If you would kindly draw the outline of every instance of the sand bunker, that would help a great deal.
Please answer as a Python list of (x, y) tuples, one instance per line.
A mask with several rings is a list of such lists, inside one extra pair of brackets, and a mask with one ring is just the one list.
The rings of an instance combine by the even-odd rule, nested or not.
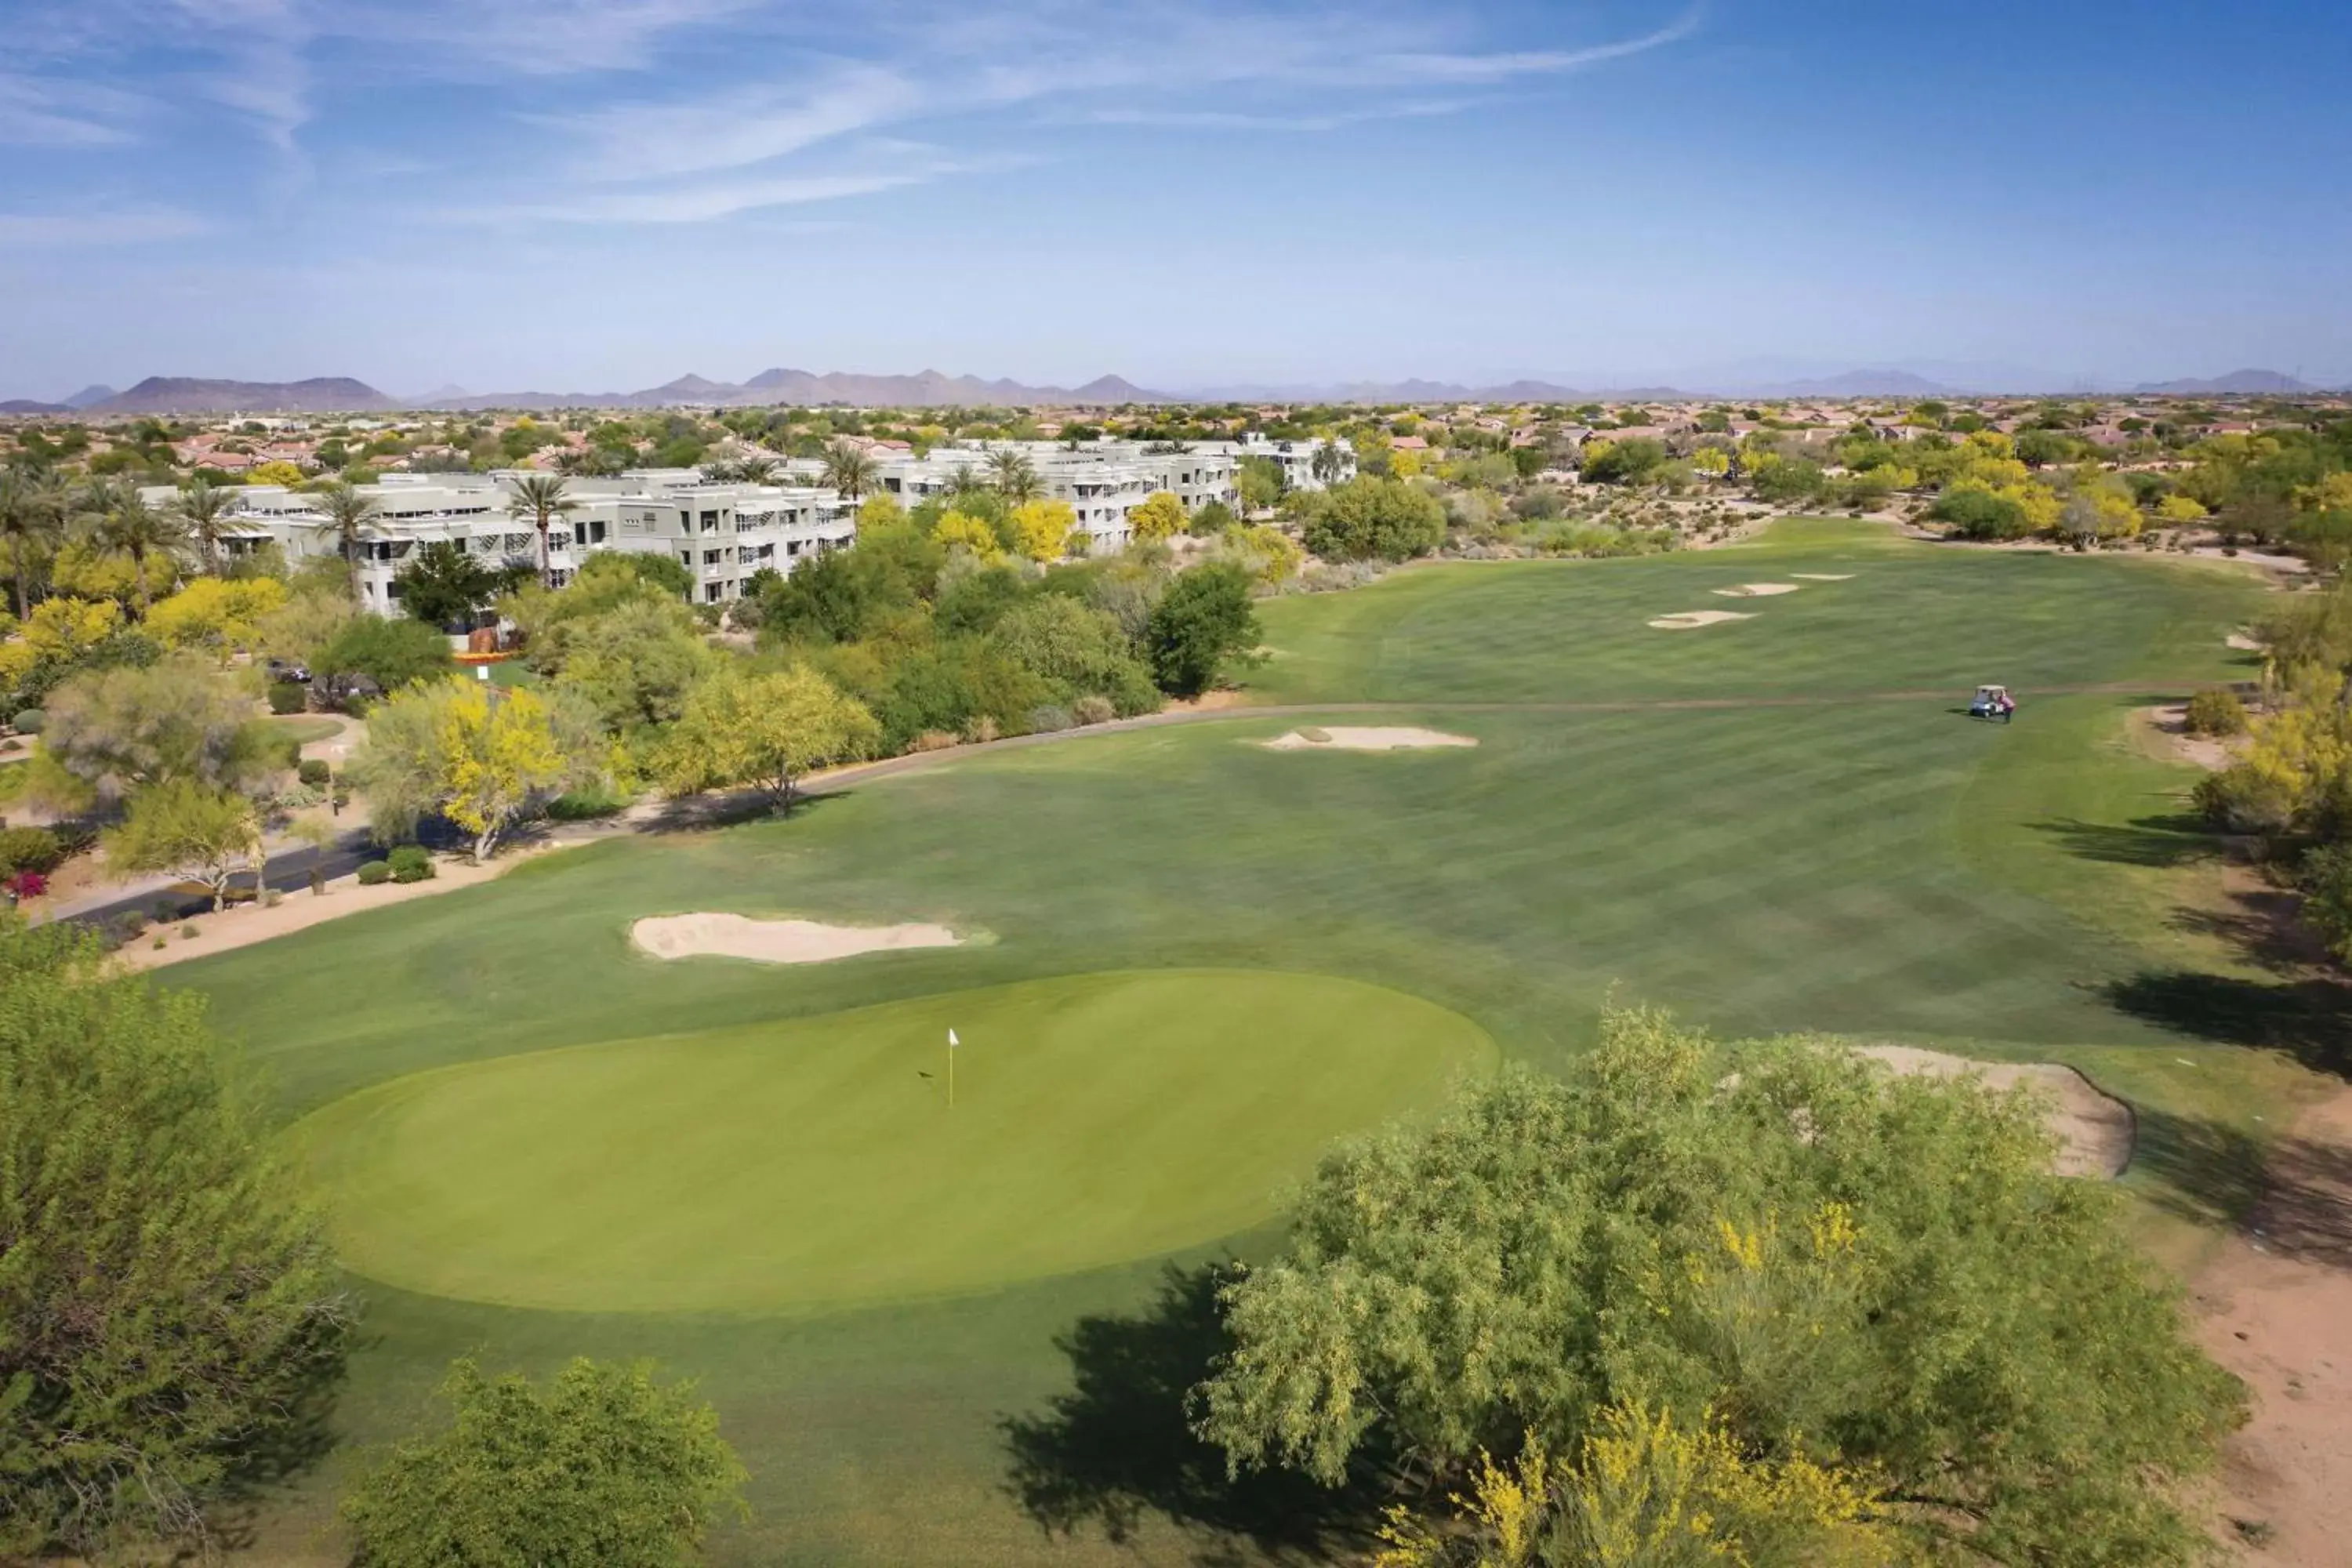
[(2259, 640), (2242, 633), (2233, 633), (2225, 637), (2225, 646), (2232, 650), (2259, 652), (2263, 650), (2263, 646)]
[(1652, 619), (1646, 623), (1651, 628), (1674, 630), (1693, 629), (1721, 623), (1753, 618), (1751, 614), (1715, 610), (1706, 610), (1675, 614)]
[(1799, 591), (1801, 584), (1789, 583), (1759, 583), (1739, 584), (1732, 587), (1712, 590), (1717, 595), (1738, 597), (1770, 596)]
[(666, 961), (696, 956), (725, 956), (781, 964), (826, 962), (872, 952), (961, 945), (962, 939), (944, 926), (917, 922), (883, 927), (848, 927), (800, 920), (756, 920), (732, 913), (694, 913), (641, 919), (631, 927), (631, 941), (641, 951)]
[(1810, 581), (1827, 582), (1839, 582), (1852, 580), (1853, 574), (1790, 573), (1791, 576)]
[(2028, 1084), (2056, 1103), (2047, 1125), (2062, 1144), (2054, 1167), (2061, 1175), (2119, 1176), (2132, 1157), (2135, 1131), (2134, 1116), (2126, 1104), (2098, 1090), (2075, 1069), (2059, 1065), (1980, 1062), (1937, 1052), (1899, 1046), (1858, 1047), (1857, 1053), (1901, 1073), (1945, 1077), (1979, 1076), (1990, 1089), (2005, 1091)]
[(1334, 727), (1294, 731), (1263, 743), (1270, 750), (1331, 749), (1370, 751), (1476, 746), (1476, 739), (1420, 728), (1405, 727)]

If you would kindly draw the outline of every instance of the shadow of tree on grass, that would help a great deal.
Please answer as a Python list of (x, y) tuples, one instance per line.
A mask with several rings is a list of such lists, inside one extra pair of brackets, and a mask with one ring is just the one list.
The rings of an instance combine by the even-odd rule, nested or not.
[(2278, 1051), (2313, 1070), (2352, 1077), (2352, 984), (2315, 977), (2273, 984), (2189, 971), (2149, 972), (2108, 984), (2107, 999), (2123, 1013), (2173, 1032), (2214, 1042)]
[(2071, 818), (2041, 821), (2029, 825), (2036, 831), (2054, 837), (2069, 853), (2082, 858), (2109, 863), (2168, 868), (2220, 855), (2221, 844), (2200, 820), (2189, 813), (2140, 816), (2126, 824), (2100, 823)]
[(2273, 1252), (2336, 1268), (2352, 1267), (2352, 1151), (2336, 1142), (2284, 1135), (2266, 1140), (2209, 1120), (2141, 1109), (2133, 1168), (2156, 1178), (2151, 1198), (2158, 1207), (2198, 1224), (2239, 1228)]
[(1075, 1384), (1040, 1414), (1006, 1417), (1000, 1424), (1010, 1462), (1006, 1490), (1048, 1534), (1068, 1535), (1092, 1525), (1116, 1544), (1129, 1542), (1148, 1517), (1160, 1515), (1201, 1538), (1196, 1561), (1208, 1564), (1322, 1563), (1345, 1551), (1368, 1547), (1389, 1494), (1371, 1462), (1348, 1484), (1330, 1489), (1297, 1472), (1274, 1470), (1229, 1475), (1223, 1450), (1197, 1437), (1190, 1428), (1189, 1395), (1229, 1347), (1216, 1295), (1228, 1271), (1213, 1264), (1189, 1270), (1169, 1268), (1158, 1298), (1139, 1315), (1083, 1317), (1056, 1344), (1071, 1362)]

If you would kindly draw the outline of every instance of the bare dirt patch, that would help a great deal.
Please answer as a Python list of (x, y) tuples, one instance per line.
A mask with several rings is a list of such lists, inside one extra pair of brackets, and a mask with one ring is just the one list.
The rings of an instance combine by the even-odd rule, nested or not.
[(1698, 629), (1708, 626), (1753, 618), (1751, 614), (1717, 610), (1705, 610), (1673, 614), (1651, 619), (1646, 624), (1654, 629), (1676, 630)]
[(631, 942), (641, 951), (663, 960), (717, 955), (779, 964), (829, 962), (868, 952), (961, 945), (963, 939), (945, 926), (928, 923), (906, 923), (884, 927), (851, 927), (796, 919), (761, 920), (732, 913), (700, 912), (641, 919), (631, 927)]
[(2233, 633), (2225, 637), (2225, 647), (2239, 651), (2260, 652), (2263, 650), (2263, 645), (2254, 637), (2242, 633)]
[(2262, 1538), (2245, 1560), (2279, 1568), (2318, 1568), (2345, 1562), (2345, 1542), (2352, 1537), (2352, 1344), (2344, 1329), (2352, 1320), (2352, 1091), (2341, 1091), (2305, 1114), (2268, 1159), (2268, 1189), (2241, 1234), (2233, 1236), (2193, 1284), (2200, 1341), (2215, 1359), (2247, 1383), (2252, 1400), (2252, 1421), (2225, 1443), (2217, 1532), (2225, 1540)]
[(2099, 1090), (2074, 1068), (2059, 1065), (1981, 1062), (1934, 1051), (1893, 1045), (1857, 1047), (1857, 1053), (1899, 1072), (1947, 1077), (1978, 1076), (1991, 1089), (2005, 1091), (2029, 1085), (2054, 1102), (2046, 1122), (2062, 1145), (2054, 1165), (2060, 1174), (2112, 1178), (2120, 1174), (2131, 1159), (2135, 1136), (2135, 1121), (2128, 1105)]
[(1375, 752), (1414, 749), (1474, 747), (1479, 742), (1474, 738), (1414, 727), (1333, 727), (1294, 731), (1262, 743), (1269, 750), (1349, 750)]
[(2186, 721), (2186, 704), (2177, 703), (2154, 706), (2136, 710), (2133, 719), (2146, 739), (2145, 749), (2161, 760), (2186, 763), (2209, 771), (2221, 771), (2237, 759), (2231, 740), (2189, 734)]
[(1790, 583), (1752, 583), (1711, 591), (1721, 596), (1744, 597), (1773, 596), (1800, 591), (1801, 584)]

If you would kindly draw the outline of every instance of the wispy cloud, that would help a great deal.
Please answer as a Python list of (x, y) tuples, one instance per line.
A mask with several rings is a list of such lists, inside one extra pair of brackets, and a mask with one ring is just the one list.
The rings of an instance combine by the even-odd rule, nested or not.
[(854, 62), (835, 66), (812, 85), (793, 89), (761, 85), (681, 100), (619, 104), (581, 115), (543, 117), (541, 121), (569, 136), (578, 146), (572, 168), (576, 178), (599, 182), (641, 180), (755, 165), (796, 153), (818, 143), (913, 116), (929, 101), (925, 90), (893, 68)]
[(96, 82), (46, 80), (37, 76), (0, 71), (0, 143), (32, 144), (63, 147), (99, 147), (131, 141), (131, 128), (146, 108), (145, 100), (135, 94)]
[(47, 248), (113, 246), (181, 239), (207, 232), (211, 226), (200, 215), (176, 208), (155, 208), (38, 213), (0, 213), (0, 246)]

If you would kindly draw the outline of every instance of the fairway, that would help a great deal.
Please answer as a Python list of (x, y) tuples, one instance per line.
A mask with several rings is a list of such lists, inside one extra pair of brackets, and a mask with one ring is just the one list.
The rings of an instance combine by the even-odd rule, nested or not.
[[(1265, 1218), (1335, 1137), (1432, 1104), (1454, 1081), (1495, 1061), (1486, 1035), (1461, 1016), (1390, 989), (1323, 976), (1232, 970), (1087, 975), (949, 994), (806, 1019), (537, 1052), (398, 1079), (333, 1103), (296, 1129), (334, 1205), (342, 1255), (362, 1273), (418, 1292), (512, 1306), (626, 1311), (770, 1311), (961, 1291), (1157, 1255), (1240, 1231)], [(958, 1030), (956, 1104), (947, 1104), (945, 1034)]]

